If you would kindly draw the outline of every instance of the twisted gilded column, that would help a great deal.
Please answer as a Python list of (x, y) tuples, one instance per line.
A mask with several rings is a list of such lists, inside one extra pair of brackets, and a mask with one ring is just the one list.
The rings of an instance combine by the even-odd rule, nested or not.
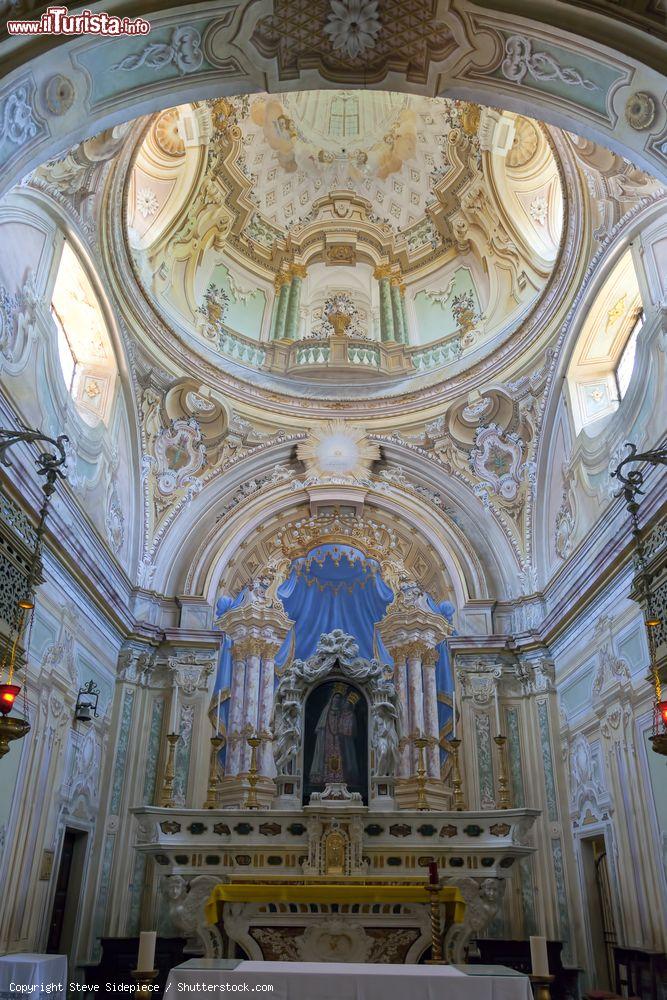
[(380, 314), (380, 329), (382, 342), (395, 342), (394, 318), (390, 285), (390, 280), (392, 273), (392, 269), (388, 264), (375, 268), (374, 277), (379, 282)]

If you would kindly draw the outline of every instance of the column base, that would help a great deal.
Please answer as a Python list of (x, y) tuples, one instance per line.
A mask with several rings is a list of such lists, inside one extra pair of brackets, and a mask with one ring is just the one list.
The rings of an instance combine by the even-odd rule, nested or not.
[[(220, 780), (218, 794), (219, 807), (223, 809), (230, 808), (243, 808), (248, 796), (251, 787), (248, 778), (247, 772), (234, 776), (225, 776)], [(255, 789), (257, 798), (258, 808), (265, 809), (270, 809), (276, 794), (276, 787), (274, 781), (266, 776), (260, 775)]]
[[(453, 792), (438, 779), (430, 777), (425, 780), (424, 790), (429, 809), (441, 811), (448, 811), (452, 809), (453, 797)], [(418, 808), (419, 788), (417, 775), (406, 778), (396, 778), (394, 790), (394, 798), (399, 809), (406, 810), (414, 810)]]

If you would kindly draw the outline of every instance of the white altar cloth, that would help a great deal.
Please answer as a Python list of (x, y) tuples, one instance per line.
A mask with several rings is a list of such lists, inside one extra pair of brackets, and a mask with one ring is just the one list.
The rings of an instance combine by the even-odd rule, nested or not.
[[(54, 954), (17, 953), (0, 956), (0, 1000), (14, 1000), (18, 997), (27, 999), (39, 997), (43, 1000), (47, 992), (63, 998), (66, 994), (67, 982), (67, 956)], [(19, 986), (20, 990), (12, 989), (12, 985)]]
[(487, 971), (473, 974), (469, 965), (464, 971), (452, 966), (241, 961), (235, 969), (216, 968), (215, 960), (190, 960), (186, 966), (177, 966), (170, 973), (163, 1000), (182, 1000), (207, 997), (214, 1000), (218, 997), (261, 991), (274, 1000), (532, 1000), (532, 991), (528, 977), (510, 970)]

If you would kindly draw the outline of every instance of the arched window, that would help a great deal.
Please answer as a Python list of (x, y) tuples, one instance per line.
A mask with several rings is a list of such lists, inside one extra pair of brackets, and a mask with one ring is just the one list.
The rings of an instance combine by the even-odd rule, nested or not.
[(57, 331), (59, 360), (67, 389), (83, 419), (91, 425), (107, 420), (112, 402), (117, 369), (104, 315), (92, 284), (81, 262), (69, 244), (64, 242), (51, 300), (51, 312)]
[(615, 411), (627, 391), (633, 370), (637, 340), (643, 321), (643, 309), (640, 291), (631, 251), (629, 248), (614, 266), (597, 295), (583, 323), (570, 365), (567, 378), (572, 412), (576, 432), (595, 424)]

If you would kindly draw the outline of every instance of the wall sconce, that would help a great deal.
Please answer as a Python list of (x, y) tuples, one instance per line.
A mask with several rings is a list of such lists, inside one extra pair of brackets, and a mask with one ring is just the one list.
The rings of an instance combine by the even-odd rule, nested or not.
[(96, 686), (92, 680), (79, 689), (77, 702), (75, 709), (75, 720), (82, 722), (90, 722), (93, 717), (98, 718), (99, 716), (97, 710), (100, 691)]

